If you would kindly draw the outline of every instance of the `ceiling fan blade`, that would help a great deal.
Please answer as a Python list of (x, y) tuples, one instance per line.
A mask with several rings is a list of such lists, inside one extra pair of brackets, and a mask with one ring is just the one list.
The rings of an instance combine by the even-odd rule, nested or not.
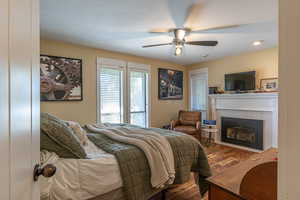
[(197, 19), (200, 13), (202, 6), (202, 4), (201, 4), (197, 3), (199, 4), (194, 4), (188, 9), (188, 13), (185, 19), (184, 26), (185, 27), (190, 27), (197, 22)]
[(192, 45), (207, 46), (216, 46), (218, 43), (218, 41), (192, 41), (184, 43), (188, 45)]
[(235, 28), (242, 26), (242, 24), (237, 24), (239, 25), (230, 25), (222, 26), (207, 28), (192, 28), (192, 32), (201, 32), (212, 31), (216, 31), (228, 29)]
[(159, 29), (153, 29), (148, 32), (150, 33), (169, 33), (171, 29), (161, 28), (157, 28)]
[(174, 43), (164, 43), (160, 44), (148, 45), (144, 45), (143, 48), (155, 47), (160, 46), (171, 45)]

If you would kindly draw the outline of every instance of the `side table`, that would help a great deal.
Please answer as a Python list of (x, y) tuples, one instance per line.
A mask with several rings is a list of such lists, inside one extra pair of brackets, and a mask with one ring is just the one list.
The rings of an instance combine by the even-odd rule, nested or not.
[(214, 142), (214, 138), (211, 136), (215, 135), (213, 136), (215, 137), (218, 132), (218, 129), (216, 125), (206, 125), (204, 126), (203, 126), (201, 130), (205, 133), (208, 133), (209, 137), (207, 141), (207, 145), (209, 146), (210, 145)]

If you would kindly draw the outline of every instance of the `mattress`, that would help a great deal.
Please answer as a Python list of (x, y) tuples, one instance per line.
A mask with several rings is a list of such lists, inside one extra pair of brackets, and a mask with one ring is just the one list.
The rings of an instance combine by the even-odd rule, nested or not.
[(87, 146), (84, 147), (89, 159), (66, 159), (55, 157), (53, 153), (49, 153), (43, 156), (45, 159), (44, 165), (49, 163), (54, 164), (57, 168), (56, 174), (50, 178), (41, 177), (40, 181), (41, 191), (41, 200), (81, 200), (96, 199), (103, 200), (108, 197), (113, 200), (116, 195), (116, 199), (121, 199), (120, 195), (122, 195), (121, 189), (123, 185), (118, 163), (114, 155), (106, 153), (97, 147), (91, 142), (89, 141)]

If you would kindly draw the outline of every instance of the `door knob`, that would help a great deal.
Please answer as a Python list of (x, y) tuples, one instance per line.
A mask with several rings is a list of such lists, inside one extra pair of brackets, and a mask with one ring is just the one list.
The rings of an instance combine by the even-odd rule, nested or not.
[(42, 169), (40, 164), (36, 164), (34, 168), (34, 173), (33, 175), (34, 181), (37, 181), (39, 176), (42, 175), (45, 177), (52, 177), (56, 172), (56, 168), (53, 164), (49, 164), (45, 165)]

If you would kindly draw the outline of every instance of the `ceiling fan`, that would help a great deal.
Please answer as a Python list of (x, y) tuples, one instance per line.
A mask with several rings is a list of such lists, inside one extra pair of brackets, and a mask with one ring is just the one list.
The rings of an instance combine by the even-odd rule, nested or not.
[(190, 11), (188, 15), (182, 28), (160, 29), (155, 29), (150, 31), (150, 33), (173, 33), (174, 37), (172, 41), (168, 43), (155, 44), (149, 45), (144, 45), (143, 48), (156, 47), (158, 46), (173, 45), (175, 46), (175, 53), (174, 51), (175, 56), (179, 56), (182, 55), (183, 51), (183, 47), (186, 45), (195, 45), (202, 46), (213, 47), (218, 45), (218, 41), (187, 41), (187, 36), (192, 33), (204, 33), (210, 31), (221, 31), (226, 29), (235, 28), (241, 26), (241, 24), (233, 25), (221, 26), (209, 28), (191, 28), (188, 24), (196, 19), (196, 13), (198, 13), (201, 7), (201, 5), (199, 4), (195, 4), (191, 6)]

